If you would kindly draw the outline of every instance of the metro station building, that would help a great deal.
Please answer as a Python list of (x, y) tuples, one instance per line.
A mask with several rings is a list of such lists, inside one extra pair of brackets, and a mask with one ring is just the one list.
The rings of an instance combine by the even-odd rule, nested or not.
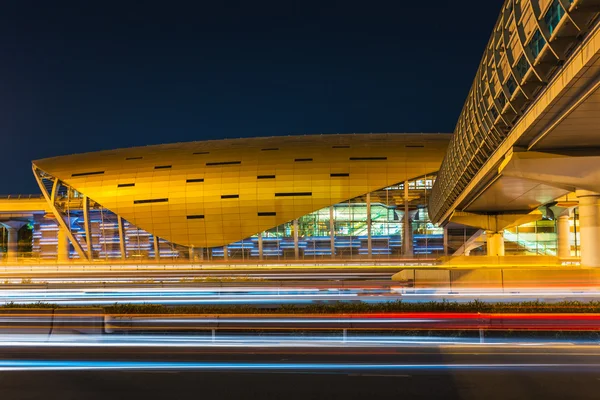
[(450, 139), (448, 134), (349, 134), (237, 139), (150, 146), (66, 156), (34, 161), (33, 170), (44, 197), (37, 200), (39, 210), (23, 210), (5, 223), (9, 230), (28, 223), (33, 228), (31, 257), (43, 259), (118, 260), (142, 261), (167, 259), (210, 260), (312, 260), (317, 259), (404, 258), (416, 255), (438, 255), (443, 253), (443, 229), (433, 225), (428, 217), (427, 200)]
[(600, 0), (505, 0), (453, 134), (358, 134), (297, 136), (224, 140), (160, 145), (65, 156), (33, 161), (33, 170), (43, 196), (11, 196), (0, 200), (0, 251), (3, 260), (118, 261), (146, 262), (166, 260), (400, 260), (481, 254), (497, 257), (508, 255), (543, 255), (600, 267)]

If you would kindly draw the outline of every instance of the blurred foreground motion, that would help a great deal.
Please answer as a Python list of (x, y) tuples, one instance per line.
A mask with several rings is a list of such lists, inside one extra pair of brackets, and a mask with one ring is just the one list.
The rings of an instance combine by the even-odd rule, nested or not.
[(380, 398), (414, 392), (434, 398), (599, 398), (600, 388), (600, 183), (600, 33), (599, 0), (506, 0), (453, 134), (352, 134), (246, 138), (157, 145), (46, 158), (31, 164), (42, 196), (8, 196), (0, 200), (0, 372), (0, 389), (24, 379), (49, 388), (68, 371), (93, 388), (94, 399), (115, 397), (103, 384), (126, 371), (136, 390), (121, 397), (148, 398), (160, 380), (163, 398), (178, 397), (171, 392), (181, 387), (199, 397), (259, 397), (253, 388), (278, 391), (278, 399), (312, 398), (320, 391), (346, 398)]
[[(314, 385), (329, 383), (322, 393), (331, 397), (344, 388), (356, 388), (346, 397), (353, 398), (371, 393), (390, 393), (394, 385), (402, 385), (402, 393), (417, 392), (430, 398), (452, 398), (465, 390), (502, 379), (517, 382), (497, 390), (503, 394), (528, 393), (565, 393), (564, 380), (578, 381), (578, 387), (567, 390), (576, 398), (585, 398), (597, 388), (600, 369), (598, 344), (600, 323), (600, 313), (507, 313), (389, 312), (320, 314), (271, 312), (238, 314), (229, 313), (191, 314), (114, 313), (102, 308), (57, 308), (35, 309), (4, 308), (0, 313), (0, 372), (19, 381), (24, 373), (50, 388), (59, 386), (63, 379), (74, 380), (102, 379), (103, 383), (127, 392), (135, 381), (135, 393), (158, 399), (153, 390), (165, 384), (176, 385), (172, 390), (182, 396), (202, 381), (202, 390), (221, 393), (232, 398), (260, 398), (266, 387), (295, 399), (314, 393)], [(93, 399), (109, 394), (102, 387), (83, 391)], [(231, 379), (244, 383), (244, 388), (225, 384)], [(543, 382), (542, 387), (530, 388), (531, 380)], [(300, 389), (292, 386), (301, 382), (309, 386)], [(160, 373), (150, 379), (145, 373)], [(431, 388), (431, 380), (442, 386)], [(137, 311), (149, 311), (138, 306)]]

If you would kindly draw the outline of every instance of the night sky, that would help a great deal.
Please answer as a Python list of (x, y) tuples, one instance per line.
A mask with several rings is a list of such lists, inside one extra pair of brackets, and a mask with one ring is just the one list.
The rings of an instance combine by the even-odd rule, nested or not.
[(0, 149), (0, 193), (39, 193), (31, 171), (31, 160), (59, 155), (123, 147), (196, 140), (297, 134), (387, 132), (452, 132), (502, 4), (502, 0), (422, 1), (291, 1), (112, 1), (5, 0), (0, 11)]

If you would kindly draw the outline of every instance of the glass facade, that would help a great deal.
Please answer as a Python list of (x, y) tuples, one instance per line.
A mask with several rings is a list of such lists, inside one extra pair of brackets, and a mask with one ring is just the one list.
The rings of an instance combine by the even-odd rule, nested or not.
[[(389, 260), (438, 258), (444, 255), (461, 255), (461, 249), (471, 255), (485, 255), (486, 247), (484, 237), (468, 248), (464, 246), (477, 232), (477, 228), (455, 227), (446, 231), (431, 222), (426, 204), (435, 180), (433, 175), (408, 182), (407, 190), (404, 183), (391, 186), (321, 209), (226, 246), (209, 248), (193, 248), (177, 245), (157, 237), (135, 226), (60, 182), (56, 190), (56, 203), (63, 213), (70, 232), (85, 253), (90, 252), (94, 261), (113, 262), (205, 262), (246, 261), (251, 262), (288, 261), (367, 260)], [(504, 234), (506, 255), (557, 255), (557, 221), (549, 218), (505, 230)], [(30, 222), (19, 229), (18, 256), (27, 260), (54, 261), (58, 259), (59, 235), (60, 226), (54, 217), (37, 213)], [(579, 257), (579, 219), (576, 207), (569, 218), (571, 257)], [(0, 227), (0, 259), (5, 257), (7, 249), (7, 229)], [(82, 260), (73, 244), (68, 242), (69, 259)]]
[[(76, 246), (92, 260), (106, 261), (189, 260), (293, 260), (430, 258), (444, 255), (443, 230), (430, 222), (426, 204), (436, 176), (426, 176), (421, 178), (387, 187), (313, 212), (237, 242), (222, 247), (206, 248), (193, 248), (177, 245), (161, 239), (137, 227), (60, 181), (44, 183), (54, 195), (54, 203), (74, 241), (68, 241), (68, 259), (78, 260), (82, 258)], [(40, 214), (33, 217), (31, 226), (32, 234), (29, 240), (31, 247), (20, 256), (43, 260), (56, 260), (58, 256), (60, 224), (53, 218)], [(42, 176), (42, 180), (49, 180), (50, 176)]]
[(507, 255), (513, 254), (518, 255), (542, 255), (557, 256), (557, 236), (555, 222), (554, 220), (541, 220), (535, 222), (526, 224), (505, 230), (504, 234), (506, 250)]
[(531, 55), (535, 58), (539, 55), (543, 48), (546, 43), (546, 41), (539, 30), (540, 29), (536, 30), (532, 38), (528, 44), (527, 47), (531, 53)]
[[(268, 260), (295, 260), (386, 258), (407, 258), (403, 250), (404, 226), (404, 184), (399, 184), (324, 208), (299, 218), (296, 222), (291, 221), (241, 241), (222, 247), (206, 250), (203, 256), (215, 259), (225, 259), (225, 250), (228, 259), (253, 258)], [(433, 225), (429, 219), (426, 207), (426, 199), (434, 181), (434, 177), (425, 177), (408, 183), (409, 231), (412, 241), (412, 253), (408, 258), (433, 257), (443, 255), (443, 229)]]

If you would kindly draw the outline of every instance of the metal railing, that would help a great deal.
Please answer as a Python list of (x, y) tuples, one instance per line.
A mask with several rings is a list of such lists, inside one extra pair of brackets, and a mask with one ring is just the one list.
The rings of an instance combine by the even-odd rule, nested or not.
[(6, 199), (7, 200), (30, 200), (35, 199), (35, 200), (44, 198), (42, 194), (3, 194), (5, 195), (0, 195), (0, 200)]

